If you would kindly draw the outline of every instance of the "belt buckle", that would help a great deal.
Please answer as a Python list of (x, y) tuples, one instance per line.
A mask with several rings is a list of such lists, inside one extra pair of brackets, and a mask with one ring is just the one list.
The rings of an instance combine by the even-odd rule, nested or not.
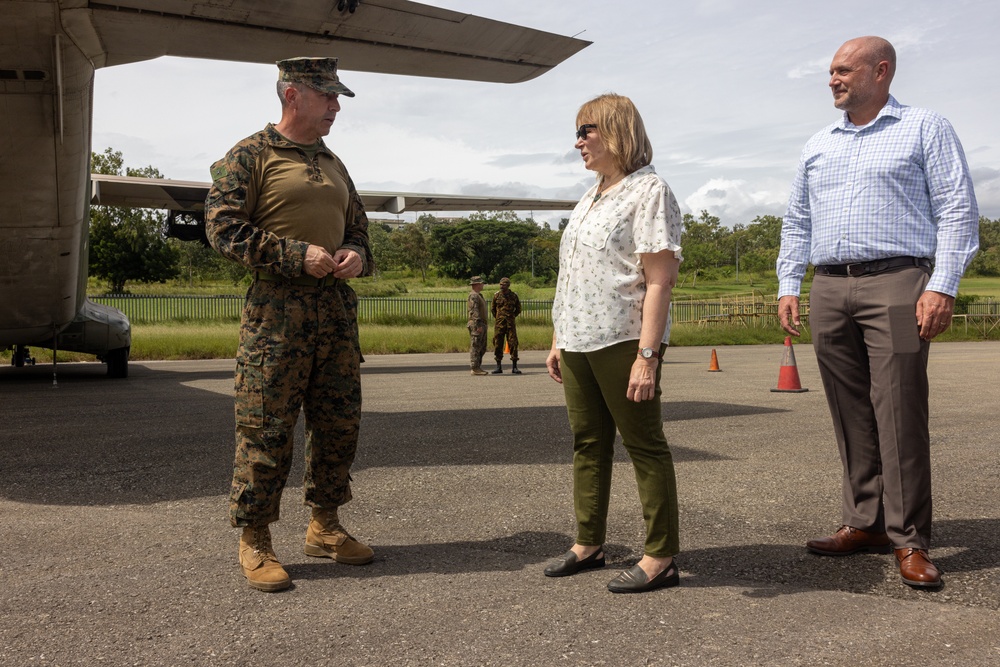
[(847, 272), (848, 277), (858, 277), (864, 275), (866, 272), (867, 267), (867, 263), (857, 263), (855, 264), (849, 264), (846, 266)]

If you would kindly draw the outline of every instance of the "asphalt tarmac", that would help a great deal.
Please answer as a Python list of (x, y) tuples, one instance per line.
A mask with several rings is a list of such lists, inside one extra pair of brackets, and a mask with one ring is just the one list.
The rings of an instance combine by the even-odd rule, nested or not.
[(543, 352), (524, 353), (521, 376), (470, 377), (465, 353), (369, 357), (363, 368), (364, 413), (353, 487), (355, 499), (340, 512), (346, 527), (377, 551), (374, 564), (357, 568), (302, 554), (308, 511), (302, 504), (300, 460), (284, 494), (282, 520), (272, 526), (276, 551), (295, 582), (289, 591), (271, 594), (249, 590), (236, 564), (238, 532), (228, 524), (227, 499), (233, 452), (232, 360), (133, 363), (128, 380), (108, 380), (100, 363), (60, 365), (55, 386), (51, 367), (0, 368), (0, 661), (1, 665), (693, 665), (1000, 665), (1000, 510), (997, 414), (1000, 342), (933, 344), (930, 365), (935, 517), (932, 557), (944, 572), (945, 587), (933, 592), (903, 586), (891, 554), (828, 558), (807, 554), (803, 542), (839, 528), (840, 464), (811, 346), (794, 346), (803, 393), (775, 393), (783, 346), (719, 347), (720, 373), (708, 372), (711, 348), (670, 348), (664, 370), (664, 426), (677, 466), (681, 524), (680, 587), (639, 595), (612, 595), (605, 584), (642, 554), (643, 526), (632, 471), (624, 451), (618, 451), (609, 521), (608, 567), (561, 579), (544, 578), (544, 564), (570, 547), (575, 534), (571, 497), (571, 444), (561, 387), (546, 376)]

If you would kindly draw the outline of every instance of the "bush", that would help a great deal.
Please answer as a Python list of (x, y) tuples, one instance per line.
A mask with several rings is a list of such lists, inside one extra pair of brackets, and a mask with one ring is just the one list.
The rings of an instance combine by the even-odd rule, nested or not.
[(351, 281), (351, 286), (359, 296), (370, 297), (392, 297), (408, 293), (406, 283), (400, 280), (373, 280), (369, 278), (360, 280), (356, 279)]
[(967, 314), (969, 304), (970, 304), (983, 299), (984, 298), (977, 295), (959, 293), (955, 299), (954, 314)]

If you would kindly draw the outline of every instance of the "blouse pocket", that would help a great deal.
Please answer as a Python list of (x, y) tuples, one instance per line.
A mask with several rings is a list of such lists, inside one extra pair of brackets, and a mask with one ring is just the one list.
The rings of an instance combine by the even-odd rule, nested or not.
[(607, 245), (613, 233), (617, 228), (617, 221), (607, 220), (601, 220), (598, 224), (585, 226), (580, 232), (579, 237), (579, 242), (588, 247), (598, 250), (603, 250)]

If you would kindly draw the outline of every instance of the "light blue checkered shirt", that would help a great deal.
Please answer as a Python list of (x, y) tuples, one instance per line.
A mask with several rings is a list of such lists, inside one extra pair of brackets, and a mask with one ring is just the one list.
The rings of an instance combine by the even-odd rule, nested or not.
[(901, 256), (933, 258), (935, 268), (926, 289), (956, 296), (961, 277), (978, 250), (978, 207), (963, 149), (949, 121), (933, 111), (900, 105), (892, 96), (873, 121), (860, 128), (850, 123), (846, 111), (842, 119), (812, 136), (803, 150), (784, 219), (777, 268), (779, 296), (798, 295), (807, 265), (844, 264)]

